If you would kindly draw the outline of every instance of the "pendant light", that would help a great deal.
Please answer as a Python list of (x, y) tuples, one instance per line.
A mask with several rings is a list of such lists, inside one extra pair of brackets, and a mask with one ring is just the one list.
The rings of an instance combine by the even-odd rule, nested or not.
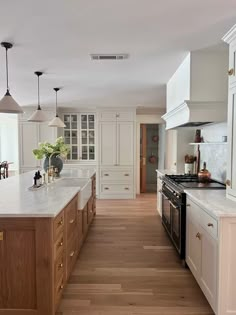
[(2, 99), (0, 101), (0, 113), (11, 113), (16, 114), (23, 113), (23, 111), (22, 109), (12, 97), (9, 91), (8, 76), (8, 49), (12, 48), (13, 44), (6, 42), (2, 42), (1, 45), (3, 47), (6, 49), (6, 77), (7, 89), (6, 93)]
[(56, 115), (49, 124), (50, 127), (55, 127), (64, 128), (66, 126), (62, 120), (58, 117), (57, 108), (57, 92), (61, 89), (59, 88), (54, 88), (54, 90), (56, 93)]
[(36, 71), (35, 74), (38, 78), (38, 106), (36, 111), (29, 117), (28, 121), (33, 122), (44, 122), (48, 120), (44, 112), (45, 111), (42, 111), (40, 104), (40, 96), (39, 81), (39, 77), (44, 73), (42, 72)]

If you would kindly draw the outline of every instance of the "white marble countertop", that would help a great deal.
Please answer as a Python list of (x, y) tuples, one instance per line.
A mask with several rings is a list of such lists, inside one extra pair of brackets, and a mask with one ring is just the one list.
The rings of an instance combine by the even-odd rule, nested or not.
[[(33, 183), (34, 172), (29, 172), (11, 177), (0, 181), (0, 217), (55, 217), (73, 198), (80, 190), (79, 186), (72, 185), (70, 186), (61, 185), (61, 178), (88, 178), (89, 179), (96, 171), (87, 172), (84, 169), (82, 173), (77, 170), (67, 170), (60, 175), (62, 175), (60, 179), (57, 179), (52, 183), (35, 191), (27, 190)], [(90, 175), (87, 177), (78, 177), (79, 174)], [(67, 174), (65, 177), (63, 173)]]
[(96, 169), (95, 168), (87, 169), (78, 168), (76, 169), (63, 169), (60, 174), (61, 174), (61, 177), (76, 178), (90, 178), (96, 173)]
[(226, 190), (210, 190), (204, 189), (200, 190), (186, 189), (185, 192), (189, 197), (203, 209), (211, 215), (216, 218), (225, 217), (236, 217), (236, 202), (227, 198), (226, 197)]
[(163, 176), (163, 175), (167, 174), (172, 175), (172, 174), (176, 174), (176, 171), (175, 171), (168, 169), (156, 169), (156, 172)]

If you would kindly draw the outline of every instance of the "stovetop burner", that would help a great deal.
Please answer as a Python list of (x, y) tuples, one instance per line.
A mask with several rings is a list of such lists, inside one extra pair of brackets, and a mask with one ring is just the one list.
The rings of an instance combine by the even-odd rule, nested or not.
[(225, 189), (225, 185), (224, 184), (212, 179), (210, 179), (210, 181), (206, 183), (203, 183), (199, 182), (198, 177), (197, 175), (191, 175), (185, 174), (183, 175), (165, 175), (165, 177), (163, 177), (167, 179), (167, 182), (175, 184), (179, 189), (188, 189), (186, 188), (193, 189)]

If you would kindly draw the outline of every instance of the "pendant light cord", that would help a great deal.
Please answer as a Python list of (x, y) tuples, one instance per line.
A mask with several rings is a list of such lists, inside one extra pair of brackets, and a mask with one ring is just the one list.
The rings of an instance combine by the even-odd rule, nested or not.
[(56, 93), (56, 117), (58, 117), (57, 110), (57, 90)]
[(41, 110), (40, 103), (40, 92), (39, 79), (39, 74), (38, 77), (38, 110)]
[(8, 52), (7, 54), (8, 48), (6, 48), (6, 74), (7, 86), (7, 90), (9, 93), (9, 88), (8, 73)]

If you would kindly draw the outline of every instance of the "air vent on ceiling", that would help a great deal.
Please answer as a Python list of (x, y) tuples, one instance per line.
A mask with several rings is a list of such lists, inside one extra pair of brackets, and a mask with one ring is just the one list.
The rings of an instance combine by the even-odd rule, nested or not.
[(126, 59), (130, 56), (127, 54), (92, 54), (90, 55), (92, 60), (121, 60)]

